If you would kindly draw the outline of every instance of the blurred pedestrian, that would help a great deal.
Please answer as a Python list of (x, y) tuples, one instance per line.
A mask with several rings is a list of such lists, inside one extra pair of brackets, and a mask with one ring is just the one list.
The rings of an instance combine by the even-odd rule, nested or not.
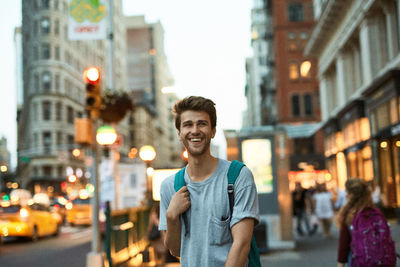
[(293, 214), (296, 218), (296, 229), (298, 234), (302, 236), (304, 233), (302, 226), (304, 224), (309, 235), (313, 234), (312, 229), (311, 230), (306, 210), (306, 205), (307, 189), (303, 188), (300, 182), (296, 182), (295, 185), (295, 189), (292, 193), (293, 209)]
[(342, 189), (338, 189), (337, 197), (334, 205), (335, 207), (335, 211), (340, 210), (340, 208), (346, 204), (346, 192), (344, 188)]
[(314, 193), (313, 197), (315, 204), (315, 212), (316, 216), (320, 222), (322, 230), (323, 236), (326, 238), (330, 238), (331, 234), (330, 230), (333, 216), (334, 215), (332, 199), (332, 193), (327, 191), (325, 182), (321, 184), (317, 184), (317, 188), (316, 193)]
[(345, 184), (347, 196), (347, 203), (339, 212), (337, 222), (340, 232), (337, 257), (338, 267), (343, 267), (347, 262), (347, 266), (354, 266), (371, 267), (378, 266), (395, 267), (396, 261), (394, 243), (391, 237), (390, 229), (382, 213), (374, 207), (372, 200), (370, 188), (366, 182), (359, 178), (350, 178)]
[(159, 216), (160, 208), (158, 204), (157, 204), (152, 207), (149, 217), (148, 234), (148, 239), (150, 243), (150, 246), (153, 247), (156, 261), (162, 266), (164, 265), (167, 252), (167, 250), (164, 244), (163, 233), (158, 229), (159, 225)]

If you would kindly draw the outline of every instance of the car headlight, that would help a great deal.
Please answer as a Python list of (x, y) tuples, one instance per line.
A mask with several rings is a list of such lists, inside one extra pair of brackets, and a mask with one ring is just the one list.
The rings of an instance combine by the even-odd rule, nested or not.
[(20, 208), (19, 214), (21, 218), (27, 218), (29, 215), (29, 213), (27, 209), (23, 208), (21, 210)]

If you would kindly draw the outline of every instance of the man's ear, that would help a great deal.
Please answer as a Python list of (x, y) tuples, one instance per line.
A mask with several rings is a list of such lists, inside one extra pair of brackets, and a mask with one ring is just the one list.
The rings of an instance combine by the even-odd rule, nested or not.
[(177, 131), (178, 139), (179, 141), (183, 141), (182, 140), (180, 133), (180, 130)]
[(216, 128), (215, 126), (212, 130), (212, 136), (210, 137), (214, 138), (216, 133)]

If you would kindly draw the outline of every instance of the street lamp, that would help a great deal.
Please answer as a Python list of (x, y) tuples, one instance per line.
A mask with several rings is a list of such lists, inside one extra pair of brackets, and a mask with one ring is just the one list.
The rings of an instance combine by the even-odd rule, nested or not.
[(114, 128), (110, 126), (104, 125), (106, 126), (102, 126), (97, 129), (96, 140), (100, 145), (109, 145), (113, 144), (116, 140), (117, 138), (117, 134)]
[(154, 160), (156, 156), (156, 152), (153, 146), (149, 145), (144, 145), (146, 146), (142, 146), (139, 151), (139, 156), (146, 164), (146, 172), (147, 190), (149, 203), (151, 203), (152, 193), (152, 188), (151, 175), (149, 175), (148, 170), (150, 167), (150, 163)]

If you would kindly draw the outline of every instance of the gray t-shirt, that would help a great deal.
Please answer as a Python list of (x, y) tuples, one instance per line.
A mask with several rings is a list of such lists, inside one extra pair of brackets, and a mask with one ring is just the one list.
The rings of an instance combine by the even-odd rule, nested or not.
[[(207, 180), (200, 182), (192, 182), (186, 170), (185, 173), (185, 182), (190, 193), (191, 206), (187, 212), (189, 233), (185, 236), (185, 227), (181, 216), (181, 266), (188, 266), (192, 267), (199, 266), (224, 266), (229, 251), (233, 241), (230, 228), (240, 221), (245, 218), (254, 218), (258, 223), (259, 219), (259, 212), (257, 192), (252, 173), (247, 167), (243, 167), (234, 185), (234, 205), (232, 219), (230, 216), (229, 201), (227, 189), (228, 184), (227, 173), (230, 163), (228, 160), (219, 159), (218, 165), (212, 176)], [(159, 230), (167, 230), (166, 211), (172, 197), (175, 193), (174, 186), (174, 176), (170, 176), (161, 184), (160, 219)]]

